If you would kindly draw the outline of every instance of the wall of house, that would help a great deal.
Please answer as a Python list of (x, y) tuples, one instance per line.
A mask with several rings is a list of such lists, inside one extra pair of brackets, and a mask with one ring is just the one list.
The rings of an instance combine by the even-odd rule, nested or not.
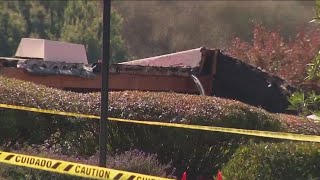
[[(130, 74), (120, 73), (110, 73), (109, 80), (109, 87), (110, 91), (132, 90), (149, 91), (155, 91), (174, 92), (192, 94), (199, 94), (198, 90), (196, 86), (191, 77), (185, 76), (169, 76), (147, 75)], [(9, 77), (33, 82), (39, 84), (60, 89), (70, 90), (78, 92), (93, 92), (100, 91), (101, 87), (101, 75), (97, 74), (95, 78), (83, 78), (75, 76), (55, 75), (41, 75), (43, 76), (36, 75), (26, 72), (26, 70), (17, 68), (8, 68), (2, 67), (0, 74)], [(198, 78), (202, 84), (206, 94), (211, 94), (212, 86), (212, 81), (211, 76), (203, 76)]]

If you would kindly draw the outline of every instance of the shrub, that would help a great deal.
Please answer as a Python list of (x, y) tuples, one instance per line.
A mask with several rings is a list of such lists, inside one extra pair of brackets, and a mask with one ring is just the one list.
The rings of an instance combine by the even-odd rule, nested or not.
[[(290, 104), (289, 108), (292, 110), (296, 110), (297, 111), (302, 115), (306, 115), (315, 114), (319, 116), (320, 116), (320, 95), (315, 93), (316, 92), (312, 89), (316, 89), (316, 87), (315, 86), (311, 86), (311, 93), (310, 90), (306, 92), (308, 93), (296, 91), (289, 99)], [(315, 85), (319, 83), (320, 75), (320, 55), (319, 52), (312, 62), (308, 64), (307, 73), (307, 77), (305, 78), (306, 82), (312, 85)]]
[[(290, 105), (289, 109), (297, 111), (299, 114), (306, 115), (315, 114), (319, 115), (319, 96), (314, 91), (320, 93), (320, 87), (318, 81), (319, 72), (320, 56), (315, 56), (318, 52), (320, 48), (320, 30), (319, 26), (311, 25), (301, 30), (294, 39), (286, 40), (280, 35), (279, 30), (269, 31), (260, 24), (254, 24), (253, 39), (251, 43), (245, 42), (237, 38), (233, 41), (233, 45), (226, 51), (229, 55), (237, 57), (249, 63), (259, 67), (269, 72), (279, 76), (300, 87), (306, 91), (313, 91), (305, 94), (304, 92), (295, 92), (289, 99)], [(306, 78), (309, 81), (305, 81)]]
[(97, 132), (93, 132), (91, 131), (96, 130), (98, 121), (86, 120), (79, 118), (57, 116), (46, 114), (40, 114), (23, 111), (0, 109), (0, 123), (2, 123), (0, 135), (0, 143), (6, 147), (17, 149), (32, 144), (44, 144), (49, 149), (54, 149), (59, 153), (85, 156), (89, 156), (95, 153), (97, 149), (98, 139)]
[(304, 115), (306, 116), (311, 114), (315, 114), (319, 116), (320, 116), (320, 95), (317, 95), (314, 91), (307, 93), (296, 91), (289, 99), (290, 104), (289, 109), (294, 110), (296, 110), (300, 115)]
[(127, 171), (140, 173), (145, 174), (149, 174), (154, 175), (160, 177), (167, 177), (167, 174), (172, 177), (172, 173), (166, 173), (173, 170), (171, 166), (169, 164), (165, 165), (163, 165), (158, 161), (157, 156), (156, 154), (148, 154), (138, 150), (137, 149), (133, 150), (127, 151), (121, 154), (118, 154), (112, 157), (107, 158), (107, 167), (114, 169), (119, 169)]
[[(216, 126), (240, 128), (263, 130), (293, 132), (309, 134), (320, 134), (320, 127), (310, 120), (300, 118), (304, 124), (304, 128), (299, 128), (302, 124), (296, 124), (284, 119), (282, 115), (271, 114), (261, 109), (236, 101), (218, 98), (170, 93), (132, 92), (126, 91), (124, 92), (110, 92), (109, 97), (109, 116), (114, 117), (155, 121)], [(139, 149), (149, 153), (156, 153), (161, 163), (167, 163), (171, 161), (176, 170), (176, 174), (180, 174), (187, 168), (191, 174), (212, 174), (223, 166), (229, 159), (239, 146), (246, 144), (249, 139), (254, 139), (258, 141), (276, 141), (270, 139), (256, 138), (238, 135), (164, 127), (148, 126), (126, 123), (110, 122), (108, 126), (108, 153), (122, 152), (131, 149)], [(65, 111), (99, 115), (100, 99), (100, 93), (85, 94), (62, 91), (26, 82), (0, 77), (0, 84), (4, 85), (4, 90), (0, 95), (0, 102), (5, 103)], [(98, 134), (99, 130), (98, 121), (57, 116), (34, 113), (44, 125), (39, 128), (33, 128), (33, 121), (27, 121), (34, 135), (44, 133), (46, 147), (63, 154), (89, 157), (93, 155), (98, 148)], [(11, 117), (19, 121), (22, 117)], [(47, 130), (52, 128), (53, 132)]]
[(320, 178), (320, 150), (319, 152), (320, 144), (312, 143), (282, 142), (284, 143), (269, 143), (253, 144), (239, 148), (232, 158), (222, 170), (222, 172), (226, 179), (271, 179), (307, 179)]
[[(0, 134), (1, 136), (0, 141), (2, 144), (6, 142), (10, 144), (15, 144), (16, 141), (22, 141), (28, 144), (39, 143), (43, 143), (43, 140), (47, 139), (55, 130), (52, 122), (51, 126), (44, 120), (50, 116), (46, 115), (38, 116), (34, 113), (23, 111), (10, 110), (4, 109), (0, 109), (0, 113), (1, 117), (0, 120), (2, 124)], [(10, 140), (10, 142), (7, 141)]]
[[(320, 30), (319, 26), (309, 25), (304, 28), (300, 28), (300, 30), (296, 36), (290, 39), (284, 39), (279, 30), (268, 30), (260, 24), (257, 23), (254, 25), (253, 38), (251, 42), (245, 42), (238, 38), (234, 39), (232, 46), (227, 51), (228, 54), (243, 60), (253, 65), (260, 67), (268, 72), (279, 76), (296, 85), (304, 84), (304, 79), (307, 74), (306, 67), (314, 58), (320, 48)], [(320, 90), (319, 85), (316, 89)]]

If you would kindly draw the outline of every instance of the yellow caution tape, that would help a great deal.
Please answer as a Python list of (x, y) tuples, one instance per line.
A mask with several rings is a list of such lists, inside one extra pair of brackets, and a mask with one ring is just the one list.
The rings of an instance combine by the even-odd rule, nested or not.
[(113, 121), (132, 123), (148, 125), (152, 125), (163, 126), (181, 128), (197, 130), (211, 131), (216, 132), (223, 132), (228, 133), (245, 135), (263, 137), (292, 140), (299, 141), (320, 142), (320, 136), (310, 135), (296, 134), (292, 133), (274, 132), (269, 131), (249, 130), (245, 129), (229, 128), (210, 126), (190, 125), (186, 124), (166, 123), (160, 122), (142, 121), (125, 119), (113, 118), (108, 118)]
[(69, 175), (82, 177), (95, 179), (118, 180), (170, 180), (167, 178), (165, 178), (147, 175), (129, 172), (100, 167), (89, 165), (64, 161), (38, 157), (7, 152), (0, 151), (0, 162), (13, 165), (26, 167), (64, 174), (68, 174)]
[[(209, 131), (229, 133), (245, 135), (262, 137), (292, 140), (299, 141), (320, 142), (320, 136), (289, 133), (278, 132), (264, 131), (252, 130), (232, 128), (228, 128), (211, 126), (191, 125), (185, 124), (167, 123), (163, 122), (143, 121), (126, 119), (114, 118), (107, 118), (111, 121), (130, 123), (158, 126), (172, 127), (189, 129)], [(99, 116), (76, 113), (72, 113), (50, 110), (46, 110), (35, 108), (3, 104), (0, 104), (0, 108), (4, 108), (20, 110), (42, 113), (58, 115), (78, 117), (96, 119), (100, 119)]]
[(49, 114), (58, 115), (67, 116), (78, 117), (94, 119), (100, 119), (100, 117), (99, 116), (91, 115), (82, 114), (76, 113), (65, 112), (53, 110), (47, 110), (36, 108), (21, 106), (12, 105), (4, 104), (0, 104), (0, 108), (4, 108), (11, 109), (27, 111), (34, 112)]

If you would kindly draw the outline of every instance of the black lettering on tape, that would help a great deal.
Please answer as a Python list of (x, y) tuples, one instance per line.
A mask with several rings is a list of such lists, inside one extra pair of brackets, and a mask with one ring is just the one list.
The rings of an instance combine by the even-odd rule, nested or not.
[(75, 168), (75, 172), (78, 173), (80, 173), (80, 169), (81, 167), (80, 166), (76, 166)]
[(105, 178), (108, 178), (109, 180), (110, 176), (110, 171), (105, 171)]
[(75, 167), (75, 171), (76, 173), (85, 175), (89, 176), (93, 176), (103, 178), (110, 179), (110, 172), (102, 169), (102, 170), (97, 169), (93, 168), (83, 167), (78, 165), (78, 166)]
[(26, 164), (33, 165), (41, 167), (44, 167), (51, 168), (52, 164), (52, 161), (42, 160), (31, 157), (22, 157), (18, 155), (19, 156), (16, 156), (15, 160), (16, 162)]
[(34, 165), (44, 167), (43, 163), (40, 164), (40, 160), (38, 158), (35, 163), (34, 164)]
[(68, 165), (65, 169), (64, 167), (64, 171), (68, 171), (75, 165)]
[(91, 170), (92, 169), (88, 168), (83, 167), (81, 170), (82, 175), (83, 174), (90, 175), (91, 171)]
[(119, 180), (123, 175), (123, 173), (118, 173), (114, 178), (114, 180)]
[(21, 158), (21, 163), (26, 163), (26, 158), (24, 157)]
[[(52, 161), (47, 161), (46, 166), (47, 168), (51, 168), (52, 164)], [(44, 159), (43, 161), (45, 161)]]
[(5, 159), (5, 160), (9, 160), (15, 156), (16, 155), (8, 155)]
[(21, 159), (25, 159), (25, 161), (24, 162), (28, 164), (29, 162), (29, 158), (24, 157)]
[(21, 158), (21, 156), (17, 155), (19, 156), (16, 156), (15, 160), (16, 162), (20, 162)]
[(99, 176), (99, 177), (103, 177), (104, 171), (100, 171), (98, 172)]
[[(45, 160), (40, 160), (42, 161), (38, 160), (37, 159), (37, 164), (38, 164), (42, 167), (43, 167), (47, 164)], [(50, 160), (50, 162), (51, 162), (51, 161)]]
[(94, 174), (96, 170), (96, 169), (93, 168), (92, 170), (93, 170), (92, 174)]
[[(34, 164), (35, 163), (35, 159), (34, 158), (30, 158), (30, 160), (29, 164)], [(39, 165), (38, 164), (38, 166), (39, 166)]]
[(137, 176), (132, 175), (126, 180), (132, 180)]
[(138, 175), (137, 180), (157, 180), (153, 178), (143, 177), (139, 177)]

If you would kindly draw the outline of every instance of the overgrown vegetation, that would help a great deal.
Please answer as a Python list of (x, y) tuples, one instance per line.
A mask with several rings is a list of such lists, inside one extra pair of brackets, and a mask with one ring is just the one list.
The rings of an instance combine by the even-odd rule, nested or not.
[(319, 80), (320, 76), (320, 56), (318, 52), (320, 49), (320, 29), (318, 25), (311, 26), (307, 29), (302, 29), (295, 38), (288, 41), (284, 40), (284, 37), (280, 34), (279, 30), (271, 31), (268, 30), (260, 24), (256, 24), (254, 30), (252, 43), (248, 43), (237, 38), (233, 41), (233, 45), (228, 50), (228, 54), (238, 58), (265, 70), (270, 73), (274, 74), (283, 78), (296, 86), (300, 87), (301, 90), (294, 93), (289, 99), (290, 105), (289, 109), (297, 111), (300, 115), (320, 114), (320, 96), (318, 95), (320, 92)]
[(320, 150), (319, 152), (320, 145), (317, 143), (306, 143), (286, 142), (281, 143), (263, 143), (257, 144), (253, 143), (248, 146), (240, 147), (223, 169), (223, 174), (226, 179), (236, 179), (240, 180), (249, 179), (262, 179), (260, 180), (269, 179), (318, 179), (320, 176)]
[[(320, 95), (315, 92), (314, 90), (319, 83), (320, 81), (320, 51), (319, 51), (315, 58), (308, 64), (307, 65), (307, 75), (305, 79), (305, 81), (309, 84), (313, 85), (312, 89), (311, 93), (310, 91), (306, 93), (301, 91), (295, 92), (289, 99), (291, 106), (288, 108), (299, 111), (301, 115), (307, 115), (314, 114), (320, 117)], [(312, 21), (319, 22), (320, 12), (320, 1), (316, 1), (317, 3), (317, 17)], [(318, 93), (320, 93), (319, 90)]]
[[(320, 115), (320, 96), (316, 93), (319, 93), (320, 63), (320, 53), (318, 53), (320, 48), (319, 33), (319, 27), (314, 25), (313, 30), (299, 33), (293, 41), (285, 42), (278, 31), (268, 31), (258, 23), (255, 28), (252, 44), (244, 42), (239, 39), (235, 40), (232, 48), (229, 49), (229, 53), (246, 60), (248, 62), (264, 69), (272, 73), (283, 77), (296, 85), (302, 86), (302, 90), (294, 93), (289, 99), (291, 110), (295, 110), (301, 115), (308, 115), (313, 114)], [(252, 143), (248, 146), (244, 146), (240, 147), (223, 169), (224, 175), (227, 179), (265, 179), (318, 179), (320, 176), (318, 169), (320, 168), (320, 161), (319, 144), (301, 143), (292, 143), (283, 142), (281, 143)], [(316, 1), (318, 13), (314, 21), (318, 21), (320, 9), (320, 1)]]
[[(124, 92), (110, 92), (109, 97), (109, 112), (111, 117), (193, 124), (263, 130), (291, 132), (309, 134), (320, 134), (320, 126), (312, 121), (298, 117), (278, 114), (272, 114), (258, 108), (236, 101), (212, 97), (208, 97), (170, 93), (132, 92), (126, 91)], [(134, 148), (150, 153), (156, 153), (161, 163), (168, 163), (172, 161), (172, 165), (176, 168), (175, 175), (179, 175), (188, 167), (189, 175), (202, 174), (211, 175), (226, 164), (239, 146), (246, 145), (250, 139), (256, 142), (267, 141), (276, 142), (280, 140), (275, 140), (220, 133), (214, 133), (164, 127), (145, 126), (132, 124), (111, 122), (108, 128), (108, 152), (112, 154), (125, 151)], [(98, 148), (98, 122), (94, 120), (49, 115), (11, 110), (1, 109), (1, 113), (6, 113), (0, 116), (0, 120), (3, 125), (1, 132), (1, 141), (5, 148), (21, 149), (26, 146), (39, 145), (56, 153), (71, 156), (90, 157), (94, 155)], [(71, 112), (76, 112), (99, 115), (100, 97), (99, 93), (84, 94), (62, 91), (22, 81), (0, 77), (0, 102), (3, 103), (20, 105)]]
[(307, 72), (306, 64), (314, 64), (313, 60), (320, 48), (320, 29), (318, 26), (310, 25), (305, 29), (301, 29), (295, 37), (289, 40), (287, 40), (281, 35), (279, 30), (269, 30), (260, 24), (255, 24), (253, 34), (253, 38), (251, 42), (247, 42), (237, 38), (233, 42), (232, 46), (227, 51), (229, 55), (236, 57), (246, 62), (254, 65), (284, 79), (297, 86), (303, 85), (312, 88), (319, 88), (317, 83), (309, 84), (305, 84), (305, 77), (308, 75), (312, 75), (313, 70), (309, 69)]
[(302, 115), (306, 116), (314, 114), (320, 117), (320, 95), (317, 95), (314, 91), (307, 93), (306, 93), (302, 91), (298, 91), (294, 93), (289, 99), (290, 104), (289, 109), (297, 111), (300, 115)]

